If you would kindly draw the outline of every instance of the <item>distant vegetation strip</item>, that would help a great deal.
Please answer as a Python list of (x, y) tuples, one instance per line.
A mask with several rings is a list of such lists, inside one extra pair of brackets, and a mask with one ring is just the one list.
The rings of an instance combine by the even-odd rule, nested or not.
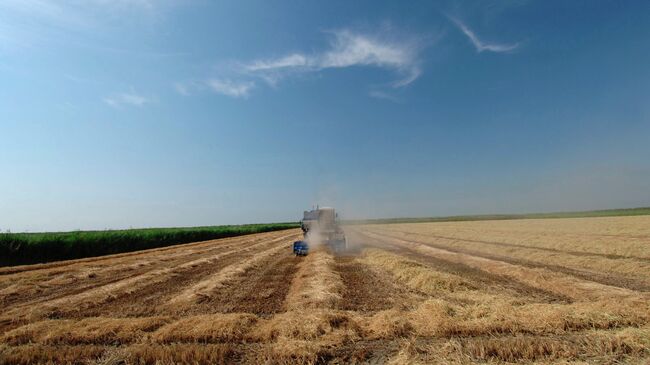
[(0, 233), (0, 266), (39, 263), (69, 259), (74, 259), (120, 253), (162, 247), (179, 244), (265, 232), (281, 230), (299, 227), (299, 222), (281, 223), (213, 226), (180, 228), (158, 228), (94, 231), (52, 232), (40, 233)]
[(477, 215), (463, 215), (457, 216), (435, 217), (403, 218), (372, 219), (364, 220), (347, 220), (343, 224), (380, 224), (403, 223), (438, 222), (469, 221), (492, 220), (532, 219), (553, 218), (569, 218), (592, 217), (628, 216), (645, 215), (650, 215), (650, 207), (642, 207), (638, 208), (616, 209), (568, 212), (538, 213), (522, 214), (499, 214)]

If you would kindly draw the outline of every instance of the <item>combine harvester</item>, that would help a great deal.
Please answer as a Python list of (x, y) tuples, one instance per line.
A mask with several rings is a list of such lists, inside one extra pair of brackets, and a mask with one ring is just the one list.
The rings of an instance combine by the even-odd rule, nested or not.
[(307, 255), (310, 246), (316, 246), (322, 244), (328, 245), (334, 252), (340, 252), (347, 249), (347, 242), (343, 231), (340, 226), (337, 213), (334, 208), (327, 207), (317, 208), (315, 210), (305, 211), (301, 224), (304, 235), (304, 240), (294, 242), (293, 247), (294, 254), (301, 256)]

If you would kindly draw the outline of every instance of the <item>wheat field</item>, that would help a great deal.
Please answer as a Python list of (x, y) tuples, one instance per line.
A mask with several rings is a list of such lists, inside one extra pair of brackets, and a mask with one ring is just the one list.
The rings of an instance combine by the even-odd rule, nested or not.
[(293, 257), (290, 243), (302, 237), (300, 230), (288, 230), (221, 239), (108, 256), (42, 264), (0, 268), (0, 364), (68, 363), (81, 364), (265, 363), (270, 364), (353, 363), (399, 364), (465, 363), (550, 363), (644, 364), (650, 361), (650, 216), (548, 219), (359, 225), (345, 227), (351, 249), (339, 255), (317, 246), (307, 257)]

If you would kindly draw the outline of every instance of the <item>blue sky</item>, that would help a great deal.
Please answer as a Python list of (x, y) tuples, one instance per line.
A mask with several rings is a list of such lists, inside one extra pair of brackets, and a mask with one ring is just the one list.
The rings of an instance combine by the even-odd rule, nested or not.
[(346, 218), (445, 215), (502, 212), (526, 212), (650, 206), (650, 3), (646, 1), (448, 1), (430, 2), (330, 1), (326, 2), (95, 0), (74, 1), (7, 0), (0, 3), (0, 230), (29, 231), (201, 225), (298, 220), (303, 209), (317, 203), (337, 206)]

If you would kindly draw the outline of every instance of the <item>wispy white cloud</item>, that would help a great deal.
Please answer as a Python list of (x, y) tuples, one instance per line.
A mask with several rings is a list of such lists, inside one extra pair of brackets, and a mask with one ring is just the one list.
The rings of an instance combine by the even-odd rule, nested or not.
[(392, 101), (392, 102), (399, 103), (401, 102), (401, 100), (395, 96), (389, 93), (379, 90), (371, 90), (368, 95), (373, 98)]
[(281, 69), (286, 68), (305, 67), (309, 67), (314, 61), (302, 54), (295, 53), (277, 59), (269, 60), (258, 60), (251, 63), (245, 66), (245, 69), (252, 72)]
[(327, 50), (313, 54), (293, 53), (277, 58), (257, 60), (243, 65), (243, 69), (250, 75), (260, 77), (274, 86), (280, 79), (292, 74), (303, 72), (315, 72), (326, 69), (355, 67), (356, 66), (372, 66), (392, 71), (401, 77), (390, 84), (394, 87), (403, 87), (413, 82), (420, 76), (421, 72), (419, 65), (418, 53), (421, 47), (415, 41), (402, 39), (396, 40), (380, 34), (372, 35), (359, 33), (345, 29), (331, 32), (333, 37)]
[[(212, 78), (204, 81), (188, 80), (183, 81), (174, 83), (173, 86), (174, 90), (179, 94), (185, 96), (189, 96), (198, 92), (208, 90), (217, 91), (213, 85), (226, 84), (231, 81), (225, 82), (224, 80)], [(217, 86), (217, 90), (221, 86), (223, 89), (223, 85)]]
[(185, 83), (178, 82), (174, 84), (174, 89), (180, 94), (186, 96), (190, 95), (190, 91), (191, 87), (189, 84)]
[[(197, 91), (211, 90), (220, 94), (237, 98), (247, 98), (253, 90), (259, 87), (260, 81), (275, 89), (282, 80), (290, 77), (319, 72), (325, 70), (359, 67), (372, 67), (388, 71), (392, 75), (392, 80), (382, 85), (374, 85), (374, 90), (406, 87), (420, 77), (421, 71), (419, 53), (424, 48), (421, 40), (413, 36), (401, 37), (396, 36), (396, 32), (383, 30), (371, 34), (356, 32), (349, 29), (325, 32), (331, 37), (326, 47), (321, 50), (308, 53), (295, 51), (277, 57), (256, 59), (251, 61), (225, 64), (214, 69), (214, 76), (203, 80), (185, 81), (174, 84), (175, 91), (182, 95), (189, 95)], [(376, 91), (371, 97), (381, 98), (381, 91)], [(390, 99), (390, 93), (384, 93), (383, 99)]]
[(234, 81), (227, 79), (211, 79), (207, 81), (207, 85), (215, 92), (225, 95), (238, 98), (244, 98), (248, 96), (251, 90), (255, 86), (254, 82), (250, 81)]
[(466, 25), (463, 22), (456, 18), (449, 16), (449, 18), (468, 38), (475, 47), (478, 53), (485, 51), (495, 52), (499, 53), (504, 52), (509, 52), (515, 50), (519, 45), (519, 43), (506, 44), (492, 43), (488, 43), (481, 41), (475, 33)]
[(147, 104), (153, 103), (155, 100), (133, 92), (123, 92), (125, 93), (120, 93), (106, 97), (103, 100), (106, 104), (112, 107), (119, 108), (123, 106), (130, 106), (141, 107)]
[(406, 45), (379, 39), (380, 38), (359, 34), (346, 30), (334, 32), (335, 38), (332, 50), (325, 53), (321, 58), (320, 62), (322, 67), (347, 67), (357, 65), (373, 65), (381, 67), (398, 68), (398, 69), (411, 67), (414, 62), (414, 53), (412, 48)]

